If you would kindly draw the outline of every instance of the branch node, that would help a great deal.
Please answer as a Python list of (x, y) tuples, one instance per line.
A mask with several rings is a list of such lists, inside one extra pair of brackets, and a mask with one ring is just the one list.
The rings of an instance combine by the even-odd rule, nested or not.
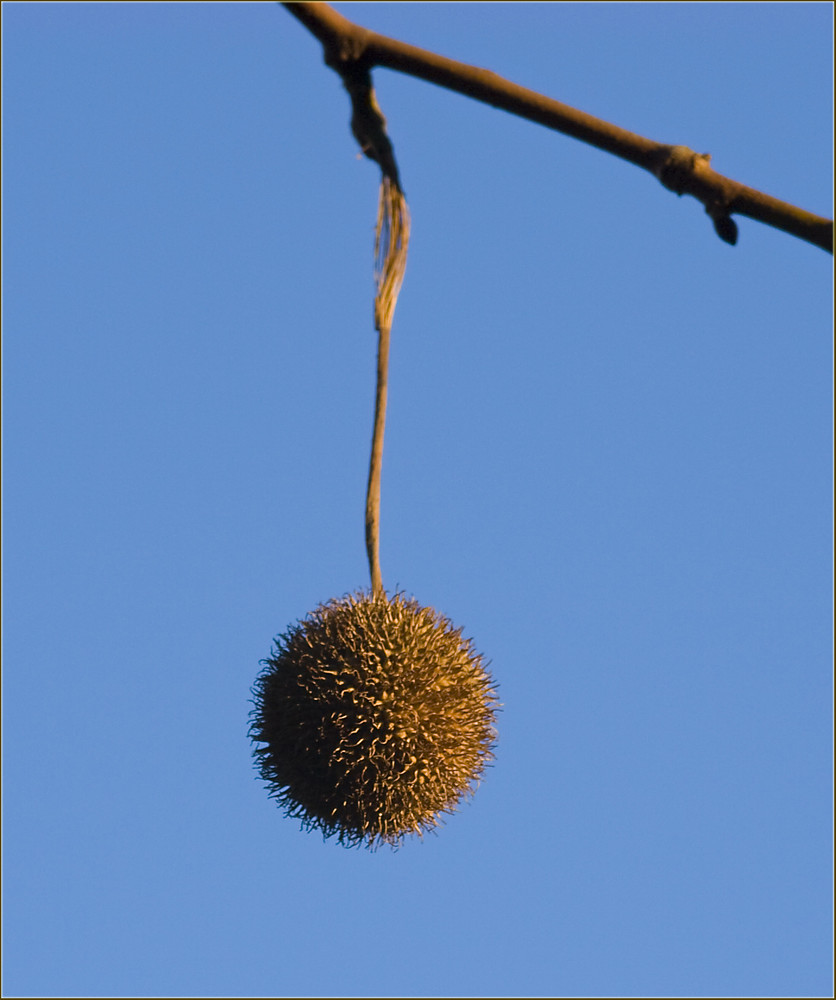
[(711, 159), (711, 154), (698, 154), (685, 145), (676, 145), (672, 146), (663, 146), (653, 168), (653, 173), (665, 187), (680, 196), (691, 191), (694, 177), (699, 168), (708, 166)]
[(370, 31), (354, 24), (351, 30), (331, 38), (323, 42), (324, 62), (342, 77), (361, 69), (368, 71), (372, 61), (366, 55)]

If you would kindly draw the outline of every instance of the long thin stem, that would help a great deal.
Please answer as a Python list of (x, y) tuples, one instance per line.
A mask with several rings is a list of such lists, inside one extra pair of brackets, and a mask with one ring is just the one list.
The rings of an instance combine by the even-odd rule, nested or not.
[(370, 74), (364, 67), (354, 65), (344, 72), (343, 81), (352, 103), (351, 129), (365, 155), (380, 164), (381, 180), (374, 251), (376, 291), (374, 311), (375, 328), (379, 331), (374, 421), (366, 503), (365, 534), (373, 594), (376, 598), (385, 596), (380, 566), (379, 541), (381, 474), (388, 386), (388, 368), (391, 325), (405, 270), (409, 235), (409, 213), (401, 186), (393, 148), (386, 131), (386, 121), (377, 103)]
[(388, 369), (391, 325), (405, 270), (409, 235), (409, 215), (405, 199), (398, 183), (388, 172), (384, 172), (381, 182), (375, 245), (375, 274), (377, 289), (375, 301), (375, 327), (379, 333), (374, 423), (366, 505), (366, 541), (373, 593), (377, 598), (384, 595), (379, 556), (380, 492), (383, 446), (388, 388)]
[(390, 328), (384, 327), (379, 330), (375, 411), (366, 504), (366, 543), (373, 593), (375, 597), (382, 597), (384, 593), (379, 554), (379, 535), (381, 474), (388, 385), (388, 368), (390, 337)]

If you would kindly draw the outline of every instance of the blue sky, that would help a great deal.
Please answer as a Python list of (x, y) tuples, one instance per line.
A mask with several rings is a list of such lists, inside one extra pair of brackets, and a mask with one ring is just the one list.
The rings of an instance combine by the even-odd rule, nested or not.
[[(675, 197), (644, 172), (571, 139), (388, 70), (375, 73), (413, 218), (410, 260), (394, 326), (382, 504), (383, 581), (448, 615), (489, 659), (503, 704), (496, 761), (475, 796), (438, 833), (394, 851), (348, 851), (282, 817), (256, 777), (247, 735), (250, 688), (274, 637), (325, 599), (368, 585), (363, 523), (374, 370), (372, 242), (379, 176), (351, 139), (348, 98), (311, 35), (276, 4), (3, 4), (5, 605), (4, 672), (4, 994), (23, 996), (829, 995), (831, 990), (832, 257), (801, 241), (743, 218), (735, 249), (720, 242), (697, 201)], [(483, 67), (646, 136), (712, 153), (716, 170), (822, 215), (832, 214), (832, 10), (830, 4), (358, 4), (335, 5), (359, 24)]]

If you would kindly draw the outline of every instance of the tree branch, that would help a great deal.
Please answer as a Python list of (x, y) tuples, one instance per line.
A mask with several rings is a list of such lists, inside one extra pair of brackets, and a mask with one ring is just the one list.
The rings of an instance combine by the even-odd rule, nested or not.
[(628, 161), (652, 173), (669, 190), (697, 198), (704, 206), (722, 240), (733, 245), (737, 239), (737, 227), (731, 215), (744, 215), (795, 236), (829, 252), (833, 252), (833, 222), (718, 174), (709, 166), (710, 155), (699, 154), (684, 146), (658, 143), (511, 82), (490, 71), (465, 64), (376, 33), (351, 22), (325, 3), (282, 0), (282, 5), (322, 43), (325, 62), (345, 80), (358, 71), (380, 66), (402, 72), (452, 90), (578, 139)]

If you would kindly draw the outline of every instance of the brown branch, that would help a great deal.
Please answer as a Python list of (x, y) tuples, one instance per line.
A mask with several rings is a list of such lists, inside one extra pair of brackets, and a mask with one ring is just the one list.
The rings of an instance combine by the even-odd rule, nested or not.
[(709, 165), (709, 154), (698, 154), (684, 146), (662, 144), (626, 130), (513, 83), (492, 72), (452, 60), (355, 25), (324, 2), (285, 2), (281, 3), (323, 44), (325, 62), (345, 79), (360, 68), (385, 67), (423, 79), (566, 134), (627, 160), (655, 175), (665, 187), (679, 195), (688, 194), (702, 202), (720, 238), (733, 245), (737, 240), (737, 227), (731, 216), (737, 213), (786, 232), (832, 253), (833, 249), (833, 222), (763, 193), (717, 173)]

